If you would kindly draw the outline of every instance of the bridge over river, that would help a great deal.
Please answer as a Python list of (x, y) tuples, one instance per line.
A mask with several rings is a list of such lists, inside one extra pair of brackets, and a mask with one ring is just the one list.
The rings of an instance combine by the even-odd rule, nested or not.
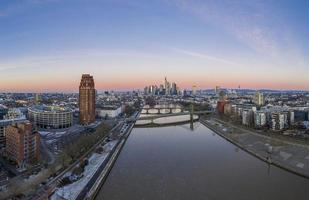
[(148, 116), (136, 117), (127, 118), (125, 121), (128, 122), (132, 122), (140, 120), (152, 120), (160, 118), (168, 117), (179, 116), (186, 115), (190, 115), (190, 118), (193, 118), (193, 115), (198, 115), (211, 114), (214, 112), (212, 111), (207, 110), (205, 111), (201, 111), (189, 112), (189, 111), (177, 113), (160, 114)]
[(142, 111), (142, 114), (164, 114), (179, 113), (184, 112), (184, 108), (180, 106), (173, 106), (167, 105), (169, 106), (162, 106), (148, 107), (144, 107)]

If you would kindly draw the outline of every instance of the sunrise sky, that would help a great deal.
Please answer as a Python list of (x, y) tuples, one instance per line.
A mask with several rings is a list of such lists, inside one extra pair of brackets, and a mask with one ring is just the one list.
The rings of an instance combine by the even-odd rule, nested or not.
[(175, 0), (0, 0), (0, 91), (11, 92), (62, 92), (77, 91), (82, 72), (93, 74), (97, 90), (117, 89), (121, 90), (142, 88), (146, 85), (163, 83), (165, 75), (171, 81), (176, 81), (183, 89), (196, 85), (201, 89), (213, 88), (217, 85), (228, 88), (243, 88), (262, 89), (298, 89), (309, 90), (309, 1), (302, 0)]

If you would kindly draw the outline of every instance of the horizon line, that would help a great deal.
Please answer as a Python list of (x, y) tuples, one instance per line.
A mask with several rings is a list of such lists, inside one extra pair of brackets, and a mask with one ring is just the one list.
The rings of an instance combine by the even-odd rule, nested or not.
[[(309, 92), (309, 89), (272, 89), (264, 88), (260, 89), (252, 88), (233, 88), (223, 87), (219, 89), (228, 90), (242, 90), (261, 91), (273, 91), (284, 92), (288, 91), (295, 92)], [(60, 93), (65, 93), (70, 94), (79, 93), (79, 91), (78, 90), (70, 91), (45, 91), (41, 92), (35, 91), (1, 91), (0, 89), (0, 93), (2, 94), (13, 93), (11, 94), (18, 93), (26, 93), (31, 94), (29, 93), (37, 94)], [(118, 92), (131, 92), (144, 90), (144, 88), (138, 88), (136, 89), (96, 89), (97, 92), (111, 92), (109, 91)], [(197, 91), (204, 90), (215, 90), (215, 88), (200, 88), (202, 89), (197, 89)], [(185, 90), (192, 91), (192, 88), (185, 88), (181, 90)]]

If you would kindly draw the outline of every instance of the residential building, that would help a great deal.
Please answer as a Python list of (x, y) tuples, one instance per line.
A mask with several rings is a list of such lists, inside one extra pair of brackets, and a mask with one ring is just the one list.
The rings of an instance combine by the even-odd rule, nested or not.
[(285, 121), (287, 118), (283, 112), (273, 112), (271, 115), (271, 129), (274, 131), (279, 131), (284, 129), (285, 127), (286, 122)]
[(8, 126), (6, 129), (6, 154), (9, 159), (15, 161), (18, 167), (20, 168), (24, 168), (27, 164), (31, 164), (36, 162), (39, 160), (40, 156), (40, 136), (38, 132), (34, 130), (34, 129), (30, 122), (23, 122), (25, 123), (20, 123)]
[(99, 117), (104, 118), (114, 118), (120, 115), (123, 111), (122, 106), (118, 107), (119, 106), (105, 106), (101, 108), (97, 108), (97, 112)]
[(267, 113), (263, 111), (258, 111), (254, 113), (254, 123), (256, 128), (261, 128), (266, 126), (267, 124)]
[(252, 109), (244, 109), (242, 112), (242, 124), (246, 126), (252, 126), (253, 124), (253, 113)]
[(220, 114), (224, 114), (224, 108), (226, 103), (227, 102), (223, 100), (219, 100), (217, 103), (217, 112)]
[(254, 98), (254, 103), (258, 106), (263, 106), (265, 103), (265, 101), (263, 93), (259, 92), (256, 92)]
[(30, 121), (38, 127), (38, 128), (47, 129), (51, 128), (52, 129), (59, 129), (68, 128), (72, 126), (73, 124), (73, 110), (64, 107), (58, 106), (35, 105), (35, 106), (28, 108), (28, 114)]

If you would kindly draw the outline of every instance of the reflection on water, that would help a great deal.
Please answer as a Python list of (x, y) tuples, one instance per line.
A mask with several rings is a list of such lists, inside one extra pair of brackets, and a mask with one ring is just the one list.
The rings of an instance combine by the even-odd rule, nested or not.
[(156, 200), (165, 199), (178, 200), (199, 199), (204, 200), (211, 199), (263, 200), (267, 199), (271, 200), (275, 199), (286, 200), (295, 199), (299, 200), (304, 199), (309, 199), (309, 180), (295, 175), (273, 166), (270, 166), (241, 150), (220, 137), (198, 122), (194, 124), (194, 131), (190, 130), (190, 125), (154, 128), (144, 128), (134, 129), (115, 164), (106, 182), (99, 193), (97, 199), (118, 200), (125, 200), (129, 199), (136, 200)]

